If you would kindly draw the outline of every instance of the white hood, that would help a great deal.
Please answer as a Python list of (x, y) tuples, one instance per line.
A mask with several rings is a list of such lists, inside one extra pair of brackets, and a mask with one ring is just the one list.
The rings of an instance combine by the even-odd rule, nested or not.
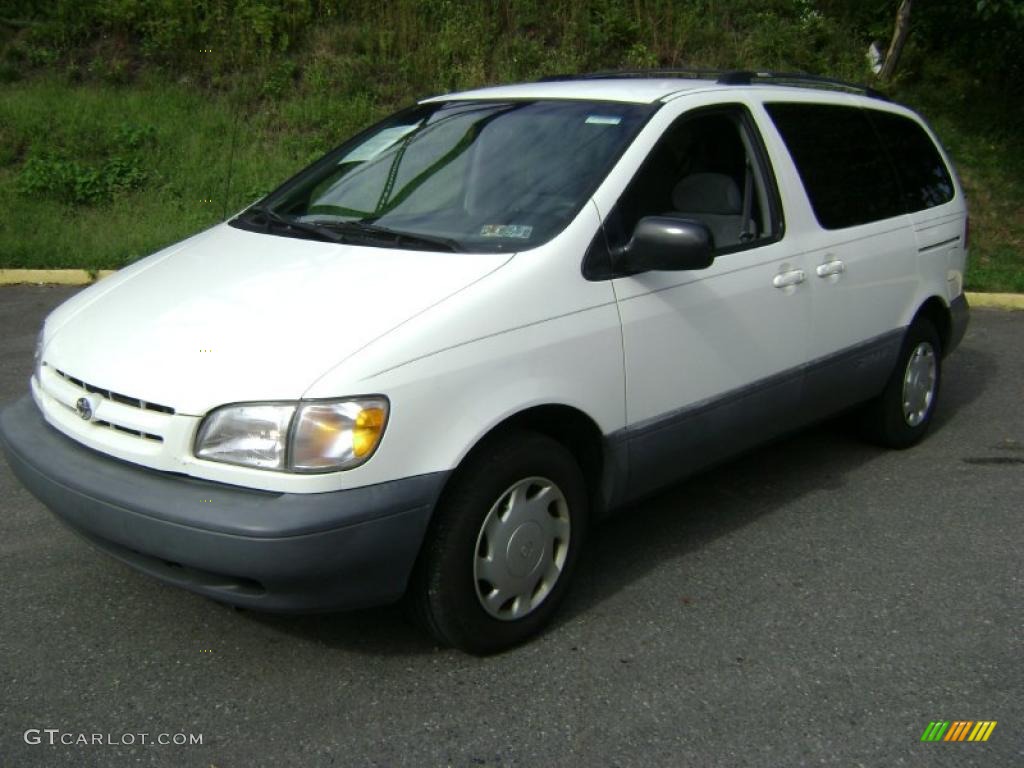
[(221, 225), (144, 260), (76, 295), (48, 317), (45, 362), (87, 383), (132, 397), (173, 407), (181, 413), (199, 415), (222, 403), (299, 398), (320, 375), (405, 321), (502, 266), (510, 255), (457, 254), (343, 245), (256, 233)]

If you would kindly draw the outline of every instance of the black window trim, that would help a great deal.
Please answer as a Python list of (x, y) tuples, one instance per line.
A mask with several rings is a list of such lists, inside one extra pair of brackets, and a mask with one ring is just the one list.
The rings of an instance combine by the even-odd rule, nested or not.
[[(891, 216), (838, 227), (829, 227), (822, 223), (802, 177), (799, 166), (778, 124), (774, 126), (783, 147), (789, 155), (816, 224), (823, 232), (839, 232), (923, 213), (950, 204), (957, 200), (960, 194), (955, 180), (956, 176), (948, 157), (937, 137), (922, 118), (912, 111), (907, 112), (881, 108), (874, 104), (825, 102), (782, 99), (767, 99), (762, 104), (771, 122), (775, 122), (769, 107), (777, 105), (827, 106), (858, 111), (862, 114), (881, 150), (881, 155), (890, 171), (898, 192), (901, 211)], [(921, 131), (934, 150), (950, 181), (952, 196), (942, 203), (913, 210), (908, 207), (905, 185), (906, 181), (893, 157), (892, 149), (882, 135), (876, 122), (872, 118), (873, 113), (893, 116), (907, 121)]]
[[(774, 236), (715, 250), (713, 254), (715, 259), (778, 243), (784, 238), (786, 230), (784, 210), (776, 176), (760, 129), (747, 104), (740, 102), (729, 102), (698, 107), (681, 113), (662, 132), (624, 188), (618, 199), (625, 195), (639, 175), (644, 172), (645, 166), (666, 134), (682, 122), (714, 114), (724, 114), (737, 123), (737, 127), (746, 131), (754, 155), (753, 160), (765, 186), (769, 205), (769, 217), (776, 229)], [(606, 237), (605, 222), (616, 213), (619, 199), (603, 219), (582, 260), (581, 271), (586, 280), (594, 282), (626, 277), (634, 273), (614, 269), (611, 264), (611, 247)]]
[[(886, 158), (892, 169), (901, 193), (901, 199), (905, 209), (904, 214), (909, 216), (943, 206), (955, 201), (958, 195), (957, 186), (954, 181), (954, 173), (949, 161), (938, 140), (922, 119), (915, 114), (910, 115), (897, 111), (879, 109), (873, 106), (857, 105), (865, 114), (874, 134), (882, 147)], [(883, 136), (877, 122), (872, 118), (872, 114), (884, 114), (904, 120), (916, 127), (927, 140), (945, 171), (952, 193), (950, 198), (942, 203), (912, 210), (907, 203), (907, 195), (908, 191), (905, 187), (906, 181), (899, 166), (895, 160), (890, 146)]]

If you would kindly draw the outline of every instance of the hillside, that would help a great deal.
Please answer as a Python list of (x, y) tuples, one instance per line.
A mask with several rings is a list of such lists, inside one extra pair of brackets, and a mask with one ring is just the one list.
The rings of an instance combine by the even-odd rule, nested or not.
[[(864, 54), (873, 39), (888, 43), (897, 4), (802, 0), (671, 2), (667, 0), (536, 0), (344, 2), (237, 0), (5, 1), (0, 6), (0, 267), (117, 267), (224, 218), (360, 128), (423, 95), (484, 84), (603, 69), (689, 66), (802, 70), (864, 82), (874, 80)], [(956, 160), (972, 209), (971, 289), (1024, 291), (1024, 158), (1019, 137), (1024, 21), (1020, 2), (923, 2), (911, 12), (910, 34), (893, 80), (876, 84), (894, 98), (918, 108), (931, 122)]]

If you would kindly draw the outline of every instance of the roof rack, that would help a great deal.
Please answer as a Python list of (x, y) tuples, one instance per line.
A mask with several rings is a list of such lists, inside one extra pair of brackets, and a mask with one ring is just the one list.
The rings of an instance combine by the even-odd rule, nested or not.
[(807, 87), (856, 93), (879, 99), (887, 99), (883, 93), (869, 86), (833, 78), (798, 72), (787, 72), (677, 68), (667, 69), (625, 70), (602, 71), (590, 73), (558, 75), (543, 77), (538, 82), (608, 79), (652, 78), (674, 78), (712, 80), (721, 85), (750, 85), (758, 82), (801, 87)]
[(810, 87), (859, 93), (873, 98), (886, 99), (885, 95), (876, 89), (866, 85), (829, 77), (813, 75), (801, 72), (745, 71), (729, 71), (721, 74), (717, 82), (724, 85), (750, 85), (758, 82), (805, 87)]
[(714, 80), (730, 72), (726, 70), (691, 68), (669, 68), (667, 69), (610, 70), (587, 73), (553, 75), (540, 78), (537, 82), (547, 82), (602, 79), (655, 78), (680, 78)]

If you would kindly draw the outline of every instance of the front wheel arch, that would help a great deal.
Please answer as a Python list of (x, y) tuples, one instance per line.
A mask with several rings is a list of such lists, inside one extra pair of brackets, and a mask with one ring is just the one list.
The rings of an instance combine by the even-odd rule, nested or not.
[[(479, 444), (451, 477), (437, 505), (421, 547), (404, 602), (409, 615), (440, 642), (476, 654), (494, 653), (521, 643), (541, 631), (554, 614), (566, 592), (588, 529), (589, 514), (586, 484), (574, 456), (562, 444), (538, 432), (509, 429), (490, 436)], [(506, 622), (489, 613), (482, 604), (475, 563), (479, 552), (481, 530), (485, 528), (497, 503), (512, 487), (525, 479), (549, 481), (566, 498), (566, 551), (557, 579), (536, 607), (522, 617)], [(544, 558), (538, 558), (530, 571), (514, 575), (525, 579), (542, 575)], [(516, 536), (508, 536), (508, 570), (512, 572), (512, 544)], [(534, 526), (529, 518), (515, 525)], [(543, 553), (555, 554), (555, 550), (542, 549)]]
[(593, 516), (601, 517), (606, 512), (613, 492), (609, 485), (609, 470), (613, 463), (609, 456), (608, 444), (601, 430), (593, 419), (583, 411), (573, 406), (553, 403), (528, 407), (498, 422), (482, 435), (462, 458), (450, 475), (445, 485), (446, 489), (462, 467), (472, 460), (473, 456), (492, 442), (511, 432), (524, 431), (542, 434), (563, 445), (573, 456), (583, 474), (589, 493), (590, 508)]

